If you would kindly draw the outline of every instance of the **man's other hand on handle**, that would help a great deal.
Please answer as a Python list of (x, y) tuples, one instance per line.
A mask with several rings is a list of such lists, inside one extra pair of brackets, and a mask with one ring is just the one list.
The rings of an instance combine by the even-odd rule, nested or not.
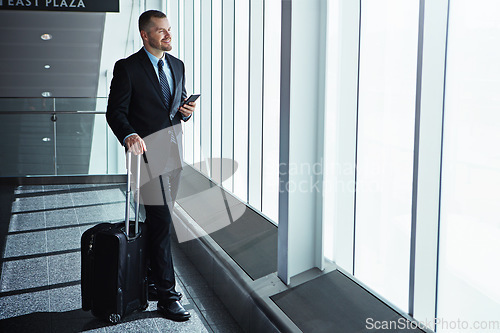
[(143, 154), (143, 152), (147, 151), (145, 142), (144, 141), (139, 135), (135, 134), (128, 137), (125, 141), (125, 143), (128, 151), (129, 149), (134, 155), (138, 155)]

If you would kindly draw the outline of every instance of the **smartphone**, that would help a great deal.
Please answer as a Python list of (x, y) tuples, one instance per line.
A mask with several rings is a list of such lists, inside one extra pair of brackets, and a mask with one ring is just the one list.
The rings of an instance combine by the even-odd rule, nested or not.
[(189, 97), (186, 101), (184, 101), (181, 106), (181, 107), (188, 103), (193, 102), (195, 102), (200, 96), (200, 94), (194, 94), (190, 96)]

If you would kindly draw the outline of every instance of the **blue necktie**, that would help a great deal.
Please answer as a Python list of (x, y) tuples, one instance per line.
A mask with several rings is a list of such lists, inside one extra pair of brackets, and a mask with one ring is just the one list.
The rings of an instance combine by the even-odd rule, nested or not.
[(164, 63), (162, 59), (158, 60), (158, 65), (159, 79), (163, 95), (165, 101), (167, 106), (167, 110), (170, 111), (171, 101), (171, 94), (169, 84), (164, 71), (163, 68)]
[[(160, 59), (158, 63), (158, 67), (159, 77), (161, 87), (163, 95), (165, 101), (167, 106), (167, 110), (170, 111), (171, 101), (171, 95), (170, 88), (163, 68), (164, 62)], [(170, 141), (175, 144), (177, 143), (175, 137), (174, 133), (170, 128), (169, 132), (170, 136)]]

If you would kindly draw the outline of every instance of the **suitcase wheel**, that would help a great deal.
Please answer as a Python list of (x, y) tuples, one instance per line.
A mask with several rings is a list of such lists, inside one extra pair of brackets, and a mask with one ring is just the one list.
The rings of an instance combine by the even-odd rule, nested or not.
[(109, 320), (112, 324), (116, 324), (120, 322), (121, 318), (122, 317), (118, 314), (112, 314), (109, 316)]

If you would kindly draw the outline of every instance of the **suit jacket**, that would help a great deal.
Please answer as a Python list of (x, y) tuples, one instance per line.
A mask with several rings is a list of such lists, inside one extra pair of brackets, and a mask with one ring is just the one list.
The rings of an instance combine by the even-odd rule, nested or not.
[(183, 62), (170, 54), (165, 53), (165, 58), (171, 70), (174, 83), (171, 106), (168, 110), (164, 101), (159, 80), (148, 56), (143, 48), (137, 52), (125, 59), (117, 61), (114, 68), (106, 114), (107, 122), (118, 139), (123, 144), (124, 137), (135, 132), (142, 138), (171, 126), (177, 139), (178, 157), (182, 157), (182, 138), (181, 121), (183, 117), (181, 113), (177, 111), (181, 103), (187, 96), (185, 85), (185, 71)]

